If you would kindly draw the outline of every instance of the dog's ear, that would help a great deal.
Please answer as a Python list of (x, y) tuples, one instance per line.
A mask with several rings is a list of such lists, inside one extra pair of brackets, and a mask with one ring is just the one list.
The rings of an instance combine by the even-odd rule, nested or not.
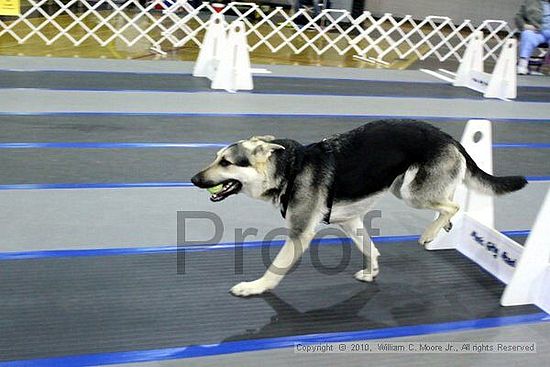
[(252, 152), (252, 154), (257, 162), (261, 163), (262, 162), (266, 162), (267, 160), (271, 155), (273, 151), (280, 150), (284, 150), (285, 148), (284, 146), (277, 144), (264, 142), (256, 146)]
[(248, 140), (255, 141), (262, 141), (269, 142), (275, 140), (275, 137), (271, 135), (264, 135), (262, 136), (253, 136)]

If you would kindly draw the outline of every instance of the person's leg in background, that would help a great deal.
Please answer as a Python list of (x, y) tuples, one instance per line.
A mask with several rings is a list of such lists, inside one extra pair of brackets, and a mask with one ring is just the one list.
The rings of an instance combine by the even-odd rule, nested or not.
[[(296, 14), (302, 7), (302, 0), (295, 0), (293, 7), (293, 13)], [(305, 18), (301, 15), (294, 19), (294, 23), (301, 25), (305, 24)]]
[[(308, 6), (313, 8), (313, 12), (309, 15), (314, 18), (320, 13), (319, 1), (317, 0), (296, 0), (293, 8), (295, 13), (299, 11), (302, 8), (308, 7)], [(294, 22), (299, 25), (303, 25), (307, 24), (308, 20), (305, 16), (301, 15), (301, 16), (296, 17)]]
[(316, 17), (320, 12), (320, 8), (319, 1), (321, 0), (314, 0), (312, 1), (313, 5), (314, 12), (313, 16)]
[(518, 68), (517, 70), (518, 74), (524, 75), (529, 73), (528, 67), (529, 59), (532, 55), (536, 47), (542, 43), (550, 41), (550, 30), (544, 30), (540, 32), (535, 31), (531, 30), (524, 30), (521, 34), (520, 40), (519, 51), (519, 57)]

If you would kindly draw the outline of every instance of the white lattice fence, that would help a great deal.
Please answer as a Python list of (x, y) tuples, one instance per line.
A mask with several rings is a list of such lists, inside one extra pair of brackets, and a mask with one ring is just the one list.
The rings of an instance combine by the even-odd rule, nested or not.
[[(467, 20), (457, 25), (449, 17), (431, 16), (421, 20), (415, 20), (410, 16), (395, 19), (390, 13), (377, 18), (367, 11), (354, 19), (347, 10), (324, 9), (316, 18), (303, 9), (293, 15), (279, 7), (265, 12), (257, 3), (231, 3), (222, 10), (228, 21), (238, 19), (245, 22), (250, 51), (265, 50), (274, 53), (283, 51), (298, 54), (311, 51), (319, 56), (332, 51), (340, 55), (352, 53), (378, 60), (415, 57), (422, 59), (433, 56), (442, 61), (452, 58), (460, 60), (466, 44), (467, 37), (475, 30), (482, 30), (485, 36), (485, 58), (495, 59), (506, 39), (512, 37), (514, 32), (506, 22), (497, 20), (488, 20), (476, 26)], [(184, 0), (155, 0), (143, 6), (138, 0), (127, 0), (123, 2), (108, 0), (29, 0), (30, 6), (24, 10), (21, 17), (0, 21), (0, 37), (11, 37), (21, 44), (37, 37), (48, 45), (67, 40), (75, 46), (94, 41), (104, 47), (115, 41), (121, 42), (129, 47), (144, 41), (159, 49), (201, 44), (210, 14), (215, 10), (207, 3), (203, 3), (195, 9)]]

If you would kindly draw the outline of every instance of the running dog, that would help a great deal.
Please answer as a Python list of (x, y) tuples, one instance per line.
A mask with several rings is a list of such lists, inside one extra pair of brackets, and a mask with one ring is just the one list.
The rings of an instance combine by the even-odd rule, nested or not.
[(279, 208), (289, 227), (288, 239), (263, 276), (256, 280), (237, 284), (230, 291), (236, 296), (256, 295), (275, 288), (313, 239), (315, 226), (322, 221), (338, 224), (350, 237), (366, 258), (366, 268), (355, 273), (355, 278), (370, 283), (377, 275), (379, 253), (363, 227), (362, 218), (380, 195), (388, 191), (413, 208), (431, 209), (439, 213), (438, 218), (431, 222), (418, 240), (422, 246), (433, 240), (442, 228), (449, 232), (452, 227), (451, 219), (460, 208), (452, 200), (457, 185), (463, 181), (467, 187), (484, 193), (496, 195), (512, 192), (522, 188), (528, 183), (523, 176), (494, 177), (480, 169), (459, 142), (440, 130), (424, 122), (412, 120), (381, 120), (366, 124), (353, 130), (326, 138), (319, 142), (305, 146), (291, 139), (276, 139), (272, 136), (258, 136), (236, 142), (218, 151), (216, 159), (207, 167), (192, 178), (192, 183), (198, 187), (210, 189), (212, 201), (217, 202), (241, 192), (254, 198), (273, 202)]

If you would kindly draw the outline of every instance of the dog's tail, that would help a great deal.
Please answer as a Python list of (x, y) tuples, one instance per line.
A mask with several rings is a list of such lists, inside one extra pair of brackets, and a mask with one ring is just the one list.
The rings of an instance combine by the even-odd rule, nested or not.
[(500, 195), (516, 191), (522, 189), (528, 182), (524, 176), (502, 176), (500, 177), (491, 175), (480, 169), (461, 144), (457, 144), (460, 151), (466, 161), (466, 172), (464, 180), (466, 186), (484, 194)]

